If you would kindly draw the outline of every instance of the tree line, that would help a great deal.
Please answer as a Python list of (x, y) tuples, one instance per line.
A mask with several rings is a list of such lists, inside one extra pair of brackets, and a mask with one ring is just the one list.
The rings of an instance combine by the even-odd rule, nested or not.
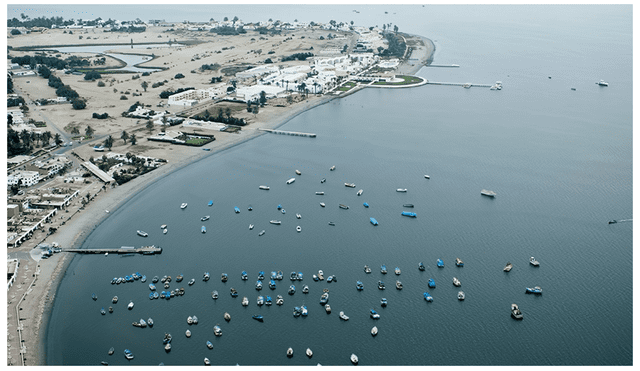
[(196, 120), (212, 122), (219, 122), (227, 125), (244, 126), (247, 124), (245, 120), (241, 118), (236, 118), (231, 116), (230, 108), (229, 110), (228, 107), (225, 113), (222, 108), (219, 108), (217, 116), (211, 116), (207, 109), (203, 115), (197, 115), (192, 117)]
[(307, 53), (296, 53), (289, 56), (283, 57), (281, 60), (282, 62), (295, 60), (296, 59), (302, 61), (306, 60), (309, 56), (310, 57), (314, 56), (314, 54), (310, 52), (305, 52)]
[(27, 55), (20, 57), (11, 57), (11, 63), (16, 63), (20, 65), (29, 65), (34, 71), (37, 65), (42, 65), (60, 70), (71, 67), (77, 67), (90, 66), (91, 62), (87, 59), (75, 56), (71, 56), (63, 60), (59, 58), (39, 55), (32, 56)]
[(8, 126), (7, 133), (7, 151), (8, 157), (29, 153), (33, 148), (42, 146), (45, 147), (49, 145), (52, 138), (55, 144), (59, 145), (63, 142), (59, 133), (53, 134), (49, 131), (39, 134), (41, 133), (30, 132), (25, 129), (19, 132)]

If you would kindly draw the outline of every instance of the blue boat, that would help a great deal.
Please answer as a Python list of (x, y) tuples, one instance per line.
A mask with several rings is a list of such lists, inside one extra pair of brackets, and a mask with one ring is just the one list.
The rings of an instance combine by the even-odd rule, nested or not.
[(240, 209), (238, 207), (234, 207), (235, 213), (240, 213)]
[(428, 282), (428, 286), (431, 288), (435, 288), (436, 286), (434, 279), (430, 278)]
[(94, 301), (97, 300), (97, 295), (94, 293), (92, 293), (92, 298)]
[(302, 272), (298, 272), (297, 277), (298, 280), (303, 280), (303, 274)]
[(149, 295), (149, 299), (152, 300), (154, 299), (154, 294), (152, 291)]
[(129, 349), (125, 349), (124, 351), (125, 357), (129, 360), (133, 359), (134, 357), (134, 356), (130, 350)]
[(277, 274), (274, 270), (273, 272), (272, 270), (270, 278), (272, 280), (276, 280), (277, 278)]
[(266, 296), (265, 304), (268, 305), (272, 305), (272, 298), (270, 296)]
[(159, 294), (156, 292), (153, 293), (153, 298), (156, 299), (158, 299), (159, 298)]
[(303, 305), (301, 309), (301, 315), (303, 316), (307, 316), (308, 314), (308, 310), (306, 305)]
[(256, 290), (261, 290), (262, 288), (262, 283), (259, 279), (256, 283)]
[(273, 279), (271, 280), (270, 280), (269, 284), (269, 288), (273, 290), (276, 289), (276, 283)]
[(422, 262), (420, 262), (419, 265), (419, 269), (420, 271), (424, 271), (426, 268)]
[(428, 302), (432, 302), (433, 301), (433, 297), (427, 292), (426, 291), (423, 295), (425, 300)]
[(444, 267), (444, 263), (441, 259), (437, 259), (437, 266), (438, 268), (442, 268)]
[(295, 272), (291, 272), (290, 276), (290, 280), (294, 281), (298, 279), (298, 273)]
[(212, 349), (213, 348), (213, 344), (209, 341), (207, 341), (206, 344), (209, 349)]
[(257, 301), (257, 305), (262, 306), (264, 303), (264, 297), (262, 296), (258, 296)]
[(280, 210), (282, 209), (282, 205), (280, 204), (278, 204), (277, 209)]
[(201, 232), (204, 233), (206, 233), (206, 227), (204, 226), (201, 227)]
[(365, 208), (368, 208), (369, 206), (370, 205), (366, 202), (364, 202), (363, 205)]
[(386, 265), (382, 265), (381, 268), (381, 273), (383, 274), (387, 274), (387, 270)]
[(380, 315), (373, 309), (370, 309), (370, 317), (373, 319), (380, 319)]
[(323, 305), (327, 304), (329, 296), (329, 293), (327, 292), (325, 292), (321, 295), (320, 304)]
[(103, 308), (105, 307), (102, 307), (100, 312), (101, 312), (102, 315), (105, 315), (106, 313), (105, 309)]
[(301, 308), (299, 307), (294, 307), (293, 314), (294, 317), (296, 317), (300, 316), (301, 312)]
[(363, 283), (361, 281), (357, 281), (356, 286), (357, 290), (363, 290), (364, 286), (363, 288)]
[(296, 289), (294, 285), (291, 285), (288, 291), (288, 294), (292, 295), (295, 294)]
[(263, 280), (264, 278), (264, 273), (263, 271), (259, 271), (258, 276), (258, 280)]
[(386, 307), (387, 305), (387, 300), (386, 298), (382, 298), (381, 301), (381, 305), (382, 307)]
[(248, 275), (246, 271), (242, 271), (242, 280), (246, 280), (248, 279)]
[(263, 316), (261, 315), (253, 315), (252, 318), (260, 322), (263, 322)]
[(402, 214), (404, 216), (410, 217), (414, 217), (414, 219), (417, 215), (417, 214), (413, 212), (403, 211)]
[(211, 200), (208, 202), (208, 206), (212, 206), (213, 205), (213, 201)]
[(375, 226), (379, 225), (378, 224), (377, 220), (375, 218), (371, 217), (370, 218), (371, 225), (372, 223)]
[(526, 293), (528, 293), (532, 294), (541, 295), (542, 294), (542, 290), (541, 287), (537, 286), (533, 288), (526, 288)]

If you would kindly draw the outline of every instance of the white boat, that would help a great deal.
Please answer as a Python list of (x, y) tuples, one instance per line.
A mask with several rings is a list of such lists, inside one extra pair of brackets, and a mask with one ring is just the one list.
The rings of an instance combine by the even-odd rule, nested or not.
[(297, 232), (301, 232), (301, 227), (299, 226), (297, 226), (296, 229)]
[(348, 187), (355, 188), (355, 184), (353, 183), (345, 183), (345, 186)]
[(190, 330), (186, 330), (185, 334), (187, 338), (191, 337), (191, 333)]
[(603, 80), (601, 80), (595, 84), (598, 84), (596, 85), (603, 86), (608, 86), (609, 84)]
[(358, 357), (354, 354), (353, 353), (350, 357), (351, 362), (355, 365), (358, 364)]
[(203, 217), (202, 216), (201, 221), (205, 221), (210, 219), (210, 217), (211, 216), (207, 215)]
[(206, 356), (204, 359), (204, 364), (208, 366), (210, 365), (210, 361)]
[(148, 235), (149, 234), (145, 232), (140, 230), (137, 230), (137, 234), (142, 237), (147, 237)]
[(325, 207), (325, 203), (322, 203), (321, 201), (320, 205), (321, 207)]
[(181, 209), (185, 209), (187, 207), (187, 203), (182, 203), (181, 205)]
[(306, 353), (306, 354), (310, 359), (313, 355), (313, 353), (310, 348), (307, 348)]
[(265, 231), (266, 230), (262, 230), (259, 234), (259, 236), (260, 236), (264, 235)]
[(134, 305), (133, 301), (129, 301), (131, 302), (128, 304), (128, 309), (131, 310), (134, 306)]
[(295, 180), (295, 178), (291, 178), (285, 182), (287, 183), (285, 184), (290, 184), (294, 182)]
[(430, 179), (430, 176), (429, 175), (425, 175), (423, 176), (427, 179)]
[(271, 220), (270, 222), (271, 224), (280, 225), (281, 223), (281, 221), (275, 220)]
[(407, 191), (407, 189), (400, 189), (400, 188), (395, 191), (400, 192), (406, 193)]
[(375, 326), (374, 326), (371, 331), (372, 336), (376, 336), (378, 333), (378, 328)]
[(296, 218), (299, 219), (301, 219), (301, 214), (297, 213), (299, 214), (296, 214)]
[(169, 231), (166, 229), (167, 228), (163, 229), (163, 234), (165, 234)]
[(161, 229), (165, 229), (168, 227), (166, 226), (168, 225), (164, 224), (160, 226)]
[(339, 318), (345, 321), (346, 321), (350, 318), (349, 317), (345, 315), (343, 311), (342, 310), (339, 314)]
[(539, 262), (533, 257), (531, 257), (530, 260), (530, 264), (534, 266), (539, 266)]
[(287, 355), (288, 357), (292, 357), (293, 355), (293, 350), (290, 346), (287, 351)]
[(319, 192), (314, 193), (317, 195), (324, 195), (324, 192), (321, 191)]
[(357, 193), (358, 197), (359, 196), (363, 193), (363, 189), (360, 189)]
[(336, 167), (335, 165), (331, 167), (330, 170), (330, 171), (334, 171)]
[(252, 224), (251, 225), (250, 223), (249, 228), (251, 231), (254, 227), (254, 225)]
[(463, 291), (459, 291), (458, 294), (458, 300), (462, 301), (463, 300), (465, 299), (465, 295)]
[(249, 304), (248, 299), (246, 296), (244, 297), (243, 297), (242, 301), (242, 305), (245, 306), (247, 306)]
[(344, 209), (349, 209), (349, 206), (343, 204), (339, 204), (339, 208)]
[(201, 227), (201, 232), (204, 233), (206, 233), (206, 227), (204, 226)]
[(453, 285), (457, 287), (460, 287), (461, 286), (461, 282), (455, 277), (453, 277)]
[(268, 190), (270, 189), (269, 187), (264, 185), (260, 185), (259, 188), (260, 189), (264, 190)]
[(301, 172), (299, 170), (295, 170), (295, 171), (297, 175), (301, 175)]
[(489, 197), (495, 197), (496, 195), (496, 193), (492, 191), (484, 189), (482, 189), (481, 192), (481, 194)]

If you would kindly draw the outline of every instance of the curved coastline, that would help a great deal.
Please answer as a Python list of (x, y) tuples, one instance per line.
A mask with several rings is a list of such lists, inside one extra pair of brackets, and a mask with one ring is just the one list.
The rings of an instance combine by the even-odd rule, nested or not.
[[(111, 215), (101, 211), (106, 210), (115, 210), (152, 185), (161, 180), (166, 176), (182, 169), (187, 166), (203, 160), (268, 133), (257, 130), (258, 125), (262, 125), (272, 129), (277, 129), (299, 115), (342, 96), (325, 96), (302, 103), (282, 115), (264, 123), (254, 123), (254, 127), (247, 131), (247, 136), (226, 144), (210, 152), (197, 153), (174, 163), (170, 163), (140, 177), (133, 181), (109, 190), (107, 196), (100, 197), (85, 207), (81, 218), (72, 219), (56, 238), (60, 244), (66, 248), (80, 248), (88, 236)], [(38, 300), (37, 307), (43, 310), (37, 315), (40, 316), (36, 339), (30, 340), (25, 340), (25, 345), (36, 352), (32, 357), (36, 359), (35, 365), (47, 365), (49, 346), (54, 339), (49, 339), (49, 326), (56, 295), (68, 268), (76, 256), (66, 255), (59, 259), (52, 275)], [(415, 74), (424, 66), (422, 57), (419, 64), (411, 65), (405, 62), (400, 70), (404, 74)], [(427, 51), (424, 60), (430, 63), (435, 52), (435, 47), (429, 38), (414, 35), (429, 42), (432, 48), (425, 44)]]

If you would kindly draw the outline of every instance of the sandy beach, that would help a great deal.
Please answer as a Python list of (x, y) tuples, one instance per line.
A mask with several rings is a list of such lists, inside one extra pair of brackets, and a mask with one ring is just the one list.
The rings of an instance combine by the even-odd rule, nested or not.
[[(123, 105), (120, 101), (121, 91), (138, 91), (140, 96), (130, 98), (128, 105), (138, 100), (147, 104), (153, 104), (160, 100), (156, 94), (168, 88), (195, 85), (218, 74), (192, 74), (188, 72), (209, 61), (184, 62), (184, 68), (175, 69), (175, 65), (186, 56), (205, 53), (205, 48), (197, 45), (183, 48), (176, 52), (177, 56), (164, 52), (150, 63), (156, 66), (172, 66), (170, 70), (151, 74), (153, 81), (169, 80), (169, 84), (150, 93), (142, 92), (139, 81), (131, 81), (131, 75), (115, 76), (114, 87), (96, 88), (96, 82), (77, 81), (79, 76), (64, 75), (63, 80), (73, 86), (81, 96), (87, 98), (89, 107), (82, 111), (74, 111), (68, 105), (48, 106), (38, 109), (54, 122), (65, 122), (60, 118), (65, 117), (78, 124), (90, 121), (96, 132), (96, 138), (111, 133), (116, 141), (112, 151), (120, 153), (133, 152), (166, 159), (168, 163), (123, 185), (107, 189), (85, 206), (84, 210), (69, 221), (56, 233), (47, 238), (46, 242), (56, 241), (62, 248), (78, 248), (92, 231), (110, 215), (104, 210), (115, 210), (149, 186), (167, 175), (188, 165), (262, 135), (271, 135), (258, 130), (258, 128), (277, 128), (301, 113), (337, 98), (333, 95), (316, 96), (311, 94), (305, 99), (298, 99), (285, 107), (277, 107), (273, 104), (261, 109), (258, 115), (238, 112), (238, 117), (245, 117), (251, 122), (238, 133), (216, 133), (216, 140), (206, 145), (211, 151), (204, 151), (200, 148), (179, 146), (142, 140), (135, 146), (120, 140), (113, 130), (144, 131), (144, 122), (131, 124), (131, 119), (122, 118)], [(19, 345), (16, 316), (17, 311), (23, 324), (22, 337), (26, 351), (26, 365), (46, 365), (46, 329), (57, 289), (73, 257), (73, 253), (59, 253), (47, 260), (21, 262), (18, 279), (8, 294), (8, 364), (20, 365)], [(395, 74), (415, 74), (433, 55), (435, 48), (431, 40), (421, 37), (414, 47), (410, 62), (404, 63), (396, 69)], [(250, 42), (235, 46), (234, 55), (224, 56), (230, 60), (252, 62), (247, 52), (262, 47), (267, 51), (270, 45), (283, 41), (271, 36), (263, 45)], [(53, 94), (52, 89), (46, 87), (46, 80), (38, 77), (33, 77), (30, 84), (18, 83), (18, 87), (33, 97), (41, 91)], [(77, 42), (77, 37), (54, 35), (39, 35), (33, 43), (39, 45), (63, 44)], [(313, 45), (309, 37), (303, 40), (297, 39), (283, 54), (306, 50)], [(149, 34), (133, 35), (134, 42), (158, 41), (169, 37), (160, 33)], [(105, 123), (85, 119), (93, 112), (107, 112), (114, 118)], [(75, 150), (79, 156), (88, 159), (93, 153), (91, 141)], [(216, 47), (233, 45), (235, 41), (231, 38), (216, 39)], [(89, 41), (102, 42), (119, 40), (112, 34), (107, 41), (106, 36), (101, 35)], [(16, 38), (19, 42), (9, 39), (9, 44), (14, 46), (27, 45), (27, 39)], [(172, 76), (181, 71), (186, 75), (184, 81), (174, 81)], [(26, 296), (16, 312), (16, 306), (25, 292)]]

